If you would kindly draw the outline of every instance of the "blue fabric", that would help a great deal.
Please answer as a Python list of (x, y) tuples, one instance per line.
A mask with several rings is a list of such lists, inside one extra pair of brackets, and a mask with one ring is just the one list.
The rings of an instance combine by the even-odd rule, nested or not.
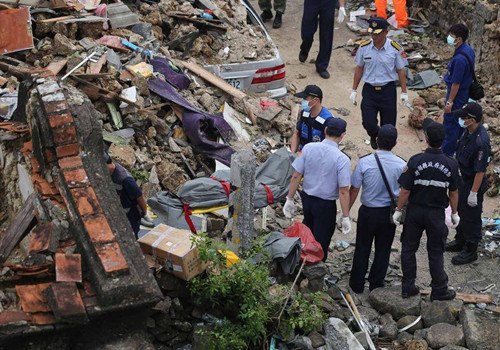
[(365, 82), (375, 86), (381, 86), (398, 79), (397, 71), (403, 69), (408, 63), (403, 50), (399, 51), (391, 44), (392, 40), (387, 39), (384, 45), (381, 49), (377, 49), (372, 42), (367, 45), (359, 47), (355, 59), (356, 65), (364, 68), (362, 78)]
[(466, 130), (460, 140), (456, 156), (460, 169), (461, 173), (463, 177), (473, 178), (477, 172), (486, 172), (487, 167), (491, 159), (491, 149), (490, 140), (486, 130), (483, 125), (479, 125), (477, 129), (471, 134)]
[[(351, 178), (351, 183), (353, 187), (358, 188), (362, 187), (361, 202), (364, 206), (371, 208), (377, 208), (390, 206), (390, 197), (385, 185), (374, 154), (360, 158)], [(390, 151), (378, 150), (376, 152), (380, 160), (390, 187), (395, 198), (399, 195), (399, 185), (398, 180), (406, 165), (405, 161)]]
[(136, 182), (127, 170), (117, 163), (115, 163), (116, 168), (111, 175), (112, 180), (114, 184), (122, 206), (126, 210), (126, 215), (130, 223), (135, 234), (139, 233), (140, 225), (140, 221), (142, 216), (139, 210), (137, 199), (142, 196), (142, 192)]
[[(445, 131), (445, 138), (442, 144), (442, 149), (444, 153), (452, 157), (457, 148), (458, 142), (463, 130), (458, 123), (458, 117), (453, 113), (445, 113), (443, 123)], [(464, 90), (460, 89), (455, 98), (452, 107), (452, 111), (460, 110), (468, 101), (468, 90)], [(446, 97), (447, 100), (449, 96), (449, 88)]]
[(301, 35), (302, 43), (300, 47), (301, 52), (308, 54), (311, 48), (314, 39), (314, 35), (318, 28), (318, 22), (319, 24), (319, 38), (320, 42), (319, 47), (319, 51), (316, 60), (316, 70), (319, 72), (327, 70), (331, 56), (333, 47), (334, 25), (334, 21), (336, 1), (328, 0), (304, 0), (304, 7), (301, 28)]
[(339, 150), (337, 143), (326, 139), (321, 142), (310, 143), (304, 146), (302, 153), (291, 165), (295, 170), (303, 175), (303, 189), (308, 195), (318, 197), (325, 200), (335, 200), (339, 198), (339, 187), (343, 187), (350, 186), (350, 160), (348, 156)]
[(315, 118), (308, 117), (307, 112), (301, 112), (302, 117), (299, 120), (296, 127), (299, 132), (300, 140), (300, 149), (306, 144), (310, 142), (319, 142), (324, 140), (325, 136), (324, 131), (327, 120), (334, 117), (328, 109), (323, 106), (320, 112)]

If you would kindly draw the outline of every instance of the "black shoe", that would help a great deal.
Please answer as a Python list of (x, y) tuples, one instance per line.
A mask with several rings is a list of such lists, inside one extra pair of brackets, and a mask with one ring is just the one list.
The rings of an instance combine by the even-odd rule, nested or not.
[(451, 262), (455, 265), (461, 265), (470, 263), (477, 260), (478, 258), (477, 254), (477, 250), (478, 244), (476, 243), (466, 242), (465, 245), (464, 249), (457, 255), (452, 258)]
[(453, 290), (447, 289), (446, 290), (442, 292), (436, 293), (431, 292), (431, 296), (430, 297), (431, 301), (440, 300), (452, 300), (455, 298), (456, 294), (457, 293)]
[(465, 242), (456, 239), (446, 244), (445, 251), (454, 252), (458, 252), (462, 251), (465, 245)]
[(378, 149), (377, 138), (373, 136), (370, 139), (370, 144), (372, 148), (372, 149), (376, 150)]
[(277, 12), (274, 19), (273, 24), (273, 28), (277, 29), (282, 27), (282, 14)]
[(271, 11), (269, 10), (264, 10), (261, 14), (260, 16), (263, 21), (265, 22), (272, 19), (273, 17), (273, 15)]
[(402, 288), (402, 298), (404, 299), (409, 298), (413, 296), (421, 294), (420, 293), (419, 287), (413, 286), (410, 288)]
[(299, 54), (299, 61), (303, 63), (307, 60), (308, 55), (309, 54), (302, 51), (300, 51)]
[(330, 77), (330, 73), (328, 71), (324, 70), (325, 71), (318, 71), (318, 74), (324, 79), (329, 79)]

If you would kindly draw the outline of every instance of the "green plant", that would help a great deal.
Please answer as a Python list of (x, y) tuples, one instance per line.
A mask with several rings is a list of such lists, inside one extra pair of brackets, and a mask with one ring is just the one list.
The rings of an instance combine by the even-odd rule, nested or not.
[(149, 180), (149, 172), (143, 169), (137, 169), (133, 168), (132, 170), (131, 168), (131, 174), (134, 179), (139, 183), (147, 183)]
[[(192, 242), (197, 246), (201, 260), (209, 263), (208, 273), (204, 276), (198, 276), (189, 283), (191, 293), (198, 304), (208, 306), (214, 309), (223, 311), (225, 318), (221, 322), (217, 322), (201, 332), (205, 337), (208, 349), (221, 349), (242, 350), (260, 347), (267, 337), (269, 331), (274, 332), (279, 323), (277, 330), (284, 336), (294, 332), (307, 333), (320, 328), (325, 316), (317, 306), (314, 295), (310, 301), (306, 300), (300, 292), (294, 293), (281, 318), (278, 323), (278, 314), (289, 291), (287, 286), (277, 285), (271, 285), (267, 259), (263, 258), (262, 244), (256, 244), (248, 260), (242, 260), (227, 268), (225, 256), (222, 254), (227, 248), (223, 243), (210, 238), (204, 234), (194, 236)], [(261, 263), (255, 263), (251, 261), (252, 254), (259, 254)]]

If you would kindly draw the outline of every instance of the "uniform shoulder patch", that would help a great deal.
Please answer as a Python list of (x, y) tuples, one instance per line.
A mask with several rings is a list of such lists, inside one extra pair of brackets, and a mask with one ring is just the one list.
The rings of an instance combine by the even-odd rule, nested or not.
[(362, 41), (359, 45), (359, 47), (363, 47), (369, 45), (371, 42), (371, 40), (364, 40), (366, 41)]
[(401, 45), (394, 41), (391, 41), (391, 44), (396, 50), (401, 51), (403, 49)]

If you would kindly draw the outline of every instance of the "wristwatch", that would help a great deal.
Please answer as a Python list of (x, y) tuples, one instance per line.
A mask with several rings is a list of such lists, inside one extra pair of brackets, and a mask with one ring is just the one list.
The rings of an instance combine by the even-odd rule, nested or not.
[(447, 106), (449, 106), (453, 104), (453, 101), (452, 100), (448, 100), (446, 103)]

